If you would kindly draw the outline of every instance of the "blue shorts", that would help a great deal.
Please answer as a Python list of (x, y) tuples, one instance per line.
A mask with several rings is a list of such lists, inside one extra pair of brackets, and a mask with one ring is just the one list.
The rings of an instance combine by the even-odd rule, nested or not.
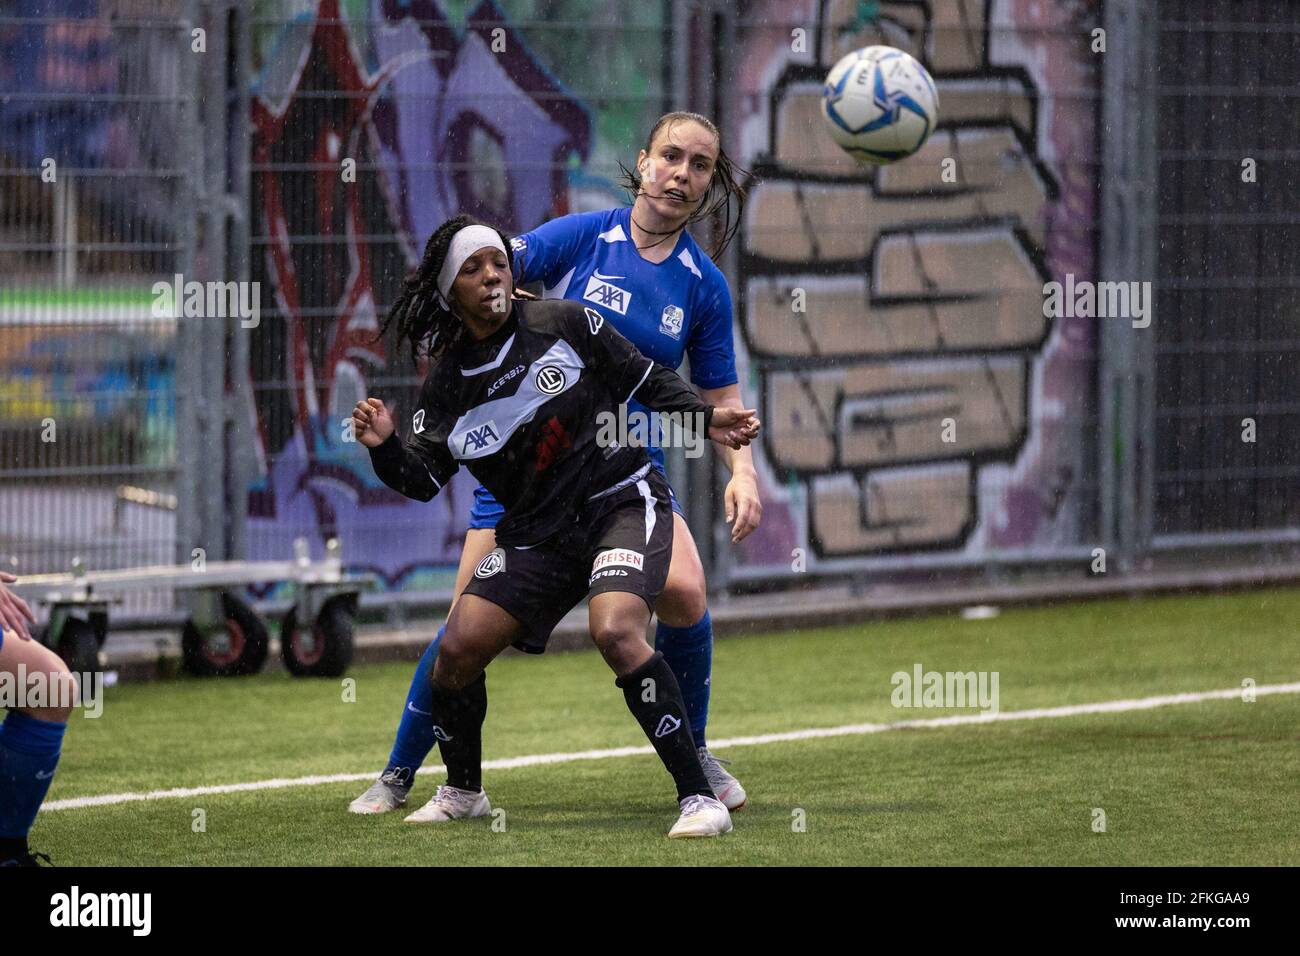
[[(495, 529), (504, 513), (504, 508), (485, 487), (478, 485), (474, 492), (474, 501), (470, 514), (469, 529)], [(664, 479), (669, 491), (671, 507), (674, 512), (686, 518), (671, 487), (667, 481), (661, 461), (653, 461), (654, 465)]]

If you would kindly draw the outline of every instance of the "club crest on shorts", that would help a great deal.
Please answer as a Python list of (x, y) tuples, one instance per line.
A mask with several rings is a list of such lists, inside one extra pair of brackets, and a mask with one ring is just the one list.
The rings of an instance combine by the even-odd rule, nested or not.
[(669, 305), (663, 310), (659, 330), (663, 334), (669, 335), (676, 340), (680, 338), (684, 322), (684, 311), (676, 305)]
[(552, 395), (557, 394), (564, 390), (567, 383), (567, 378), (562, 368), (555, 365), (543, 365), (538, 371), (535, 378), (535, 382), (539, 390), (545, 394)]
[(482, 579), (491, 577), (505, 569), (505, 559), (504, 550), (499, 547), (490, 552), (480, 561), (475, 570), (475, 577)]

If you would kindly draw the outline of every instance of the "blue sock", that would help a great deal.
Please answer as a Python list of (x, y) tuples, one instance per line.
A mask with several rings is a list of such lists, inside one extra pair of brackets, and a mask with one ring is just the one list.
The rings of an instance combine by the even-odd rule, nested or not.
[(686, 627), (672, 627), (659, 622), (657, 626), (655, 646), (662, 653), (678, 682), (687, 711), (696, 745), (704, 747), (710, 695), (713, 636), (710, 615), (707, 609), (702, 618), (693, 625)]
[(432, 709), (432, 693), (430, 685), (430, 677), (446, 627), (444, 623), (420, 660), (410, 686), (392, 751), (385, 772), (401, 768), (408, 769), (408, 784), (437, 742), (433, 732)]
[(42, 721), (18, 711), (11, 711), (0, 727), (0, 838), (25, 840), (35, 820), (40, 806), (48, 791), (59, 757), (66, 724)]

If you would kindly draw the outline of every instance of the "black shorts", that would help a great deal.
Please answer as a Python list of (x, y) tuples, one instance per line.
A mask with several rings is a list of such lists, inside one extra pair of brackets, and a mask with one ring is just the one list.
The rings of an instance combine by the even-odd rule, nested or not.
[(520, 622), (526, 633), (513, 645), (529, 653), (543, 653), (553, 629), (583, 598), (610, 591), (637, 593), (652, 611), (665, 583), (672, 554), (673, 514), (669, 487), (656, 468), (648, 467), (645, 474), (598, 499), (586, 502), (570, 527), (541, 543), (527, 547), (499, 546), (481, 560), (464, 591), (496, 603)]

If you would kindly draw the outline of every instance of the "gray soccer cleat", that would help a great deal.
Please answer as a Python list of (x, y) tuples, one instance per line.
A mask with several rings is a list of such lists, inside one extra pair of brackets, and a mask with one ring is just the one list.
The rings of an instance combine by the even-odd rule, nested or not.
[(747, 800), (747, 793), (739, 781), (721, 765), (728, 762), (713, 756), (707, 747), (698, 747), (699, 758), (706, 778), (715, 795), (731, 812), (743, 808)]
[(411, 788), (411, 774), (405, 768), (387, 771), (361, 795), (352, 801), (348, 808), (350, 812), (360, 814), (378, 814), (385, 813), (401, 808), (407, 801)]

